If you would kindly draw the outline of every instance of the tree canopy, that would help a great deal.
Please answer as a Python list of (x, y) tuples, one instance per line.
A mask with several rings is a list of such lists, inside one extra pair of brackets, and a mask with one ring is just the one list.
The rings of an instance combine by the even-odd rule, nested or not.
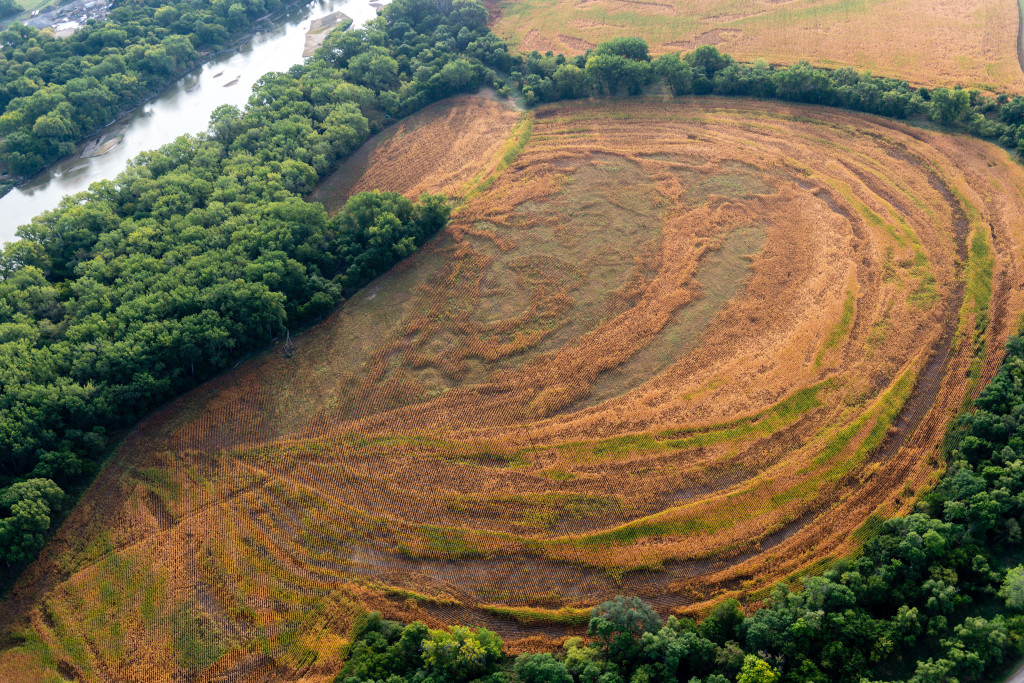
[(0, 158), (16, 176), (32, 176), (48, 164), (72, 152), (78, 142), (198, 64), (201, 54), (225, 45), (250, 29), (253, 21), (282, 7), (282, 0), (255, 0), (232, 6), (222, 0), (185, 0), (171, 4), (151, 0), (116, 3), (104, 21), (93, 20), (67, 38), (56, 38), (53, 33), (16, 23), (0, 33), (0, 130)]

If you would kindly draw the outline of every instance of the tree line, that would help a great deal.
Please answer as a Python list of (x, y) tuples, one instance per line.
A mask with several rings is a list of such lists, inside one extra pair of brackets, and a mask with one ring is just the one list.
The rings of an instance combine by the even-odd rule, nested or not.
[(17, 176), (30, 177), (49, 164), (73, 152), (77, 144), (117, 116), (164, 87), (200, 62), (200, 54), (221, 48), (248, 31), (255, 20), (280, 9), (289, 0), (185, 0), (170, 4), (159, 0), (125, 0), (112, 9), (104, 21), (93, 20), (67, 38), (55, 38), (52, 32), (16, 23), (0, 34), (0, 137), (0, 160)]
[(99, 182), (19, 229), (21, 239), (0, 252), (0, 566), (6, 579), (36, 556), (56, 515), (73, 501), (73, 492), (90, 479), (115, 430), (131, 424), (159, 404), (237, 362), (242, 356), (331, 311), (341, 300), (420, 246), (447, 222), (449, 206), (442, 197), (425, 196), (415, 203), (393, 193), (369, 192), (353, 196), (338, 214), (330, 218), (321, 204), (303, 200), (316, 181), (387, 122), (452, 94), (476, 89), (493, 80), (493, 73), (468, 52), (487, 32), (482, 5), (457, 0), (443, 16), (430, 0), (397, 0), (363, 30), (332, 33), (312, 59), (285, 72), (262, 76), (244, 110), (224, 105), (213, 114), (208, 133), (182, 137), (156, 151), (140, 154), (115, 180)]
[(404, 627), (374, 614), (363, 617), (354, 629), (345, 664), (334, 683), (400, 682), (563, 683), (871, 683), (906, 681), (913, 683), (970, 683), (996, 680), (1024, 651), (1024, 546), (1021, 525), (1024, 520), (1024, 339), (1014, 336), (1007, 345), (1007, 355), (996, 377), (975, 401), (975, 411), (960, 418), (947, 439), (949, 467), (939, 486), (919, 504), (920, 513), (886, 520), (858, 557), (842, 558), (821, 575), (778, 586), (765, 606), (746, 616), (735, 599), (724, 601), (702, 622), (671, 616), (664, 620), (640, 599), (619, 597), (594, 608), (586, 640), (572, 637), (556, 652), (504, 657), (498, 637), (485, 629), (428, 630), (421, 622)]
[(1004, 94), (988, 96), (975, 89), (914, 87), (899, 79), (877, 77), (848, 68), (834, 69), (816, 68), (805, 62), (783, 67), (760, 61), (748, 64), (739, 62), (712, 46), (700, 46), (687, 54), (671, 53), (652, 58), (645, 40), (625, 36), (601, 44), (578, 57), (532, 52), (513, 65), (504, 92), (519, 88), (527, 105), (596, 96), (631, 95), (666, 89), (677, 96), (696, 95), (746, 96), (829, 106), (901, 119), (928, 119), (940, 125), (994, 141), (1019, 154), (1024, 154), (1024, 97)]

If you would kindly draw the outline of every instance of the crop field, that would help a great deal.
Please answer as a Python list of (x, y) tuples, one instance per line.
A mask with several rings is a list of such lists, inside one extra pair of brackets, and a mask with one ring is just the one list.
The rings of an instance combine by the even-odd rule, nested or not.
[[(1024, 170), (995, 146), (875, 118), (811, 107), (707, 98), (683, 103), (649, 99), (551, 106), (522, 114), (494, 108), (491, 123), (473, 128), (434, 110), (374, 148), (387, 167), (368, 160), (344, 182), (412, 192), (442, 184), (462, 199), (447, 230), (296, 340), (293, 354), (275, 348), (166, 406), (131, 432), (38, 562), (27, 571), (3, 610), (28, 615), (24, 645), (0, 653), (0, 679), (56, 672), (101, 680), (203, 671), (205, 680), (229, 680), (252, 671), (317, 681), (333, 675), (351, 618), (366, 608), (431, 625), (469, 623), (497, 630), (517, 652), (582, 629), (592, 605), (618, 594), (636, 594), (666, 613), (697, 614), (725, 595), (757, 601), (777, 582), (819, 570), (856, 549), (883, 519), (906, 512), (940, 473), (940, 443), (949, 420), (992, 373), (1024, 307)], [(424, 153), (437, 155), (437, 178), (413, 178)], [(411, 140), (427, 125), (450, 143), (432, 148)]]
[(701, 44), (713, 44), (740, 60), (788, 64), (805, 59), (818, 66), (855, 68), (928, 86), (962, 86), (1024, 93), (1024, 74), (1018, 60), (1018, 0), (955, 0), (936, 3), (914, 0), (703, 0), (694, 3), (681, 0), (500, 0), (490, 4), (492, 29), (519, 50), (579, 54), (601, 42), (622, 35), (637, 35), (648, 41), (654, 53), (689, 51)]
[(351, 194), (376, 188), (399, 192), (413, 199), (424, 191), (458, 196), (475, 177), (492, 173), (501, 160), (501, 152), (519, 117), (507, 102), (481, 96), (459, 96), (432, 105), (372, 138), (317, 187), (311, 198), (323, 203), (332, 213), (340, 209)]

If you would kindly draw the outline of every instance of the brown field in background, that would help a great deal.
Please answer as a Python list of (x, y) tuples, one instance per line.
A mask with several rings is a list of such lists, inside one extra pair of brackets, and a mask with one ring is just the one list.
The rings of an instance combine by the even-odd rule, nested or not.
[(580, 631), (590, 606), (621, 593), (640, 595), (663, 613), (696, 614), (727, 594), (757, 602), (774, 583), (820, 570), (858, 547), (885, 518), (905, 513), (941, 472), (940, 442), (948, 421), (994, 371), (1022, 310), (1024, 170), (991, 144), (823, 108), (709, 98), (684, 103), (651, 99), (551, 106), (518, 115), (481, 100), (478, 126), (441, 107), (426, 111), (370, 149), (363, 169), (343, 185), (415, 192), (445, 188), (465, 199), (442, 234), (301, 336), (289, 358), (275, 348), (161, 409), (134, 429), (3, 609), (21, 644), (0, 651), (0, 680), (39, 680), (43, 671), (91, 680), (183, 680), (201, 670), (203, 679), (330, 680), (353, 616), (369, 608), (401, 620), (482, 625), (499, 631), (514, 652)]
[(770, 0), (698, 0), (501, 0), (490, 3), (492, 29), (518, 50), (580, 54), (600, 42), (623, 35), (646, 38), (655, 54), (688, 51), (701, 44), (713, 44), (744, 62), (763, 59), (771, 63), (789, 64), (802, 60), (826, 67), (849, 67), (932, 87), (961, 85), (996, 91), (1024, 92), (1024, 79), (1017, 50), (1019, 14), (1017, 0), (944, 0), (936, 3), (920, 0)]

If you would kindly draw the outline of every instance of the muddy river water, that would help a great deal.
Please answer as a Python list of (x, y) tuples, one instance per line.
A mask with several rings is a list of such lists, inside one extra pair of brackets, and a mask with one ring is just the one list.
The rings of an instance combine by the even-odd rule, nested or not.
[(181, 135), (206, 130), (211, 111), (223, 104), (244, 106), (254, 84), (265, 73), (284, 70), (301, 61), (307, 32), (312, 21), (334, 12), (341, 12), (352, 18), (356, 27), (375, 17), (377, 9), (385, 0), (317, 0), (292, 10), (277, 20), (272, 28), (262, 29), (238, 49), (218, 55), (169, 86), (157, 97), (136, 109), (131, 115), (112, 125), (81, 145), (74, 155), (59, 162), (23, 186), (16, 188), (0, 199), (0, 244), (13, 240), (18, 227), (31, 221), (32, 217), (58, 205), (62, 197), (85, 190), (93, 182), (114, 177), (126, 167), (127, 162), (143, 151), (155, 149)]

